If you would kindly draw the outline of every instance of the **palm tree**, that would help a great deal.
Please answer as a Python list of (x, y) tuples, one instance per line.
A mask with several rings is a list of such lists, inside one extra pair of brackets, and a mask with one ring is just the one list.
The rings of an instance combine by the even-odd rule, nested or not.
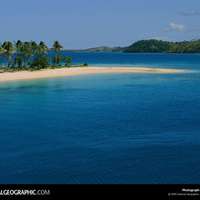
[(18, 49), (20, 45), (24, 44), (20, 41), (22, 40), (18, 40), (16, 43), (14, 40), (14, 42), (16, 49)]
[(55, 59), (55, 64), (57, 64), (57, 51), (58, 51), (62, 50), (60, 49), (64, 47), (57, 41), (54, 41), (54, 43), (52, 47), (53, 47), (55, 51), (55, 56), (56, 54)]
[(48, 49), (44, 42), (42, 41), (40, 41), (39, 45), (41, 49), (41, 53), (44, 55), (46, 52), (47, 54), (47, 49)]
[(32, 54), (37, 53), (38, 46), (36, 42), (34, 41), (30, 41), (30, 46), (31, 44), (30, 48), (32, 49)]
[(20, 50), (23, 45), (24, 44), (20, 41), (22, 40), (18, 40), (17, 42), (14, 41), (15, 46), (16, 50), (15, 56), (16, 56), (14, 59), (14, 64), (13, 62), (14, 66), (17, 64), (19, 65), (17, 66), (22, 66), (23, 61), (19, 54)]
[(10, 65), (10, 61), (13, 59), (11, 57), (14, 53), (15, 48), (14, 47), (12, 43), (8, 41), (9, 42), (4, 42), (2, 46), (6, 51), (4, 52), (4, 56), (6, 56), (6, 64), (5, 68), (7, 66), (7, 62), (9, 67)]
[(7, 50), (3, 48), (1, 44), (0, 49), (0, 66), (1, 66), (3, 62), (3, 58), (5, 55), (6, 51)]
[[(20, 62), (23, 69), (25, 64), (26, 65), (29, 64), (27, 63), (31, 61), (30, 59), (34, 52), (33, 51), (33, 50), (35, 47), (36, 46), (32, 45), (32, 42), (25, 42), (23, 43), (19, 46), (17, 50), (17, 54), (16, 54), (18, 59), (17, 59), (19, 62), (19, 64)], [(34, 46), (34, 48), (32, 47)]]
[(48, 49), (44, 42), (42, 40), (39, 45), (37, 45), (36, 49), (35, 47), (35, 52), (34, 52), (36, 55), (41, 54), (45, 55), (43, 54), (47, 53), (47, 49)]

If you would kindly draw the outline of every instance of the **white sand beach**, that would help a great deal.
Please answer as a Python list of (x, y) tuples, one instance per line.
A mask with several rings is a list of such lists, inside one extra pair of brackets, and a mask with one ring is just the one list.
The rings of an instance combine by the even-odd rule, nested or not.
[(91, 74), (112, 73), (176, 73), (185, 72), (184, 70), (166, 69), (151, 68), (131, 67), (74, 67), (70, 68), (65, 68), (49, 69), (45, 69), (38, 71), (32, 71), (34, 72), (28, 71), (8, 72), (0, 73), (0, 82), (6, 81), (25, 80), (32, 79), (47, 78), (56, 77), (71, 76), (80, 75)]

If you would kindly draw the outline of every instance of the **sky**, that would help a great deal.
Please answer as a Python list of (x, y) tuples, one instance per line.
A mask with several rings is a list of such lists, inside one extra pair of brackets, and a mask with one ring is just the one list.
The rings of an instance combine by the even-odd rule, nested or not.
[(59, 41), (65, 49), (83, 49), (95, 47), (106, 46), (114, 47), (119, 46), (123, 47), (128, 46), (139, 40), (146, 39), (155, 39), (167, 41), (179, 41), (195, 39), (200, 39), (200, 0), (0, 0), (0, 14), (1, 18), (0, 25), (0, 42), (21, 40), (23, 42), (32, 40), (37, 42), (44, 41), (46, 45), (50, 48), (55, 40)]

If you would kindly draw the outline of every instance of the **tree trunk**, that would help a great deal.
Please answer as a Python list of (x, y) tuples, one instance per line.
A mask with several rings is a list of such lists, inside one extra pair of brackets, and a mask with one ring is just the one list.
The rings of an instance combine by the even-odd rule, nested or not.
[(8, 57), (6, 57), (6, 60), (5, 71), (7, 66), (8, 61)]
[(10, 70), (10, 57), (8, 55), (8, 66)]
[(57, 49), (55, 49), (56, 56), (55, 57), (55, 63), (57, 66)]
[(2, 67), (3, 65), (3, 57), (2, 55), (1, 61)]

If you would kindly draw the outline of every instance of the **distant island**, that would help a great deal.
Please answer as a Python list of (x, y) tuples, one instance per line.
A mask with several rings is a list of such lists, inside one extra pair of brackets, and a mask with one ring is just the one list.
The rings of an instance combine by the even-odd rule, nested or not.
[[(153, 39), (148, 39), (150, 40), (142, 40), (138, 41), (127, 47), (111, 47), (105, 46), (93, 48), (86, 49), (80, 50), (60, 50), (63, 52), (115, 52), (134, 53), (200, 53), (200, 39), (196, 39), (189, 41), (175, 42), (171, 42)], [(53, 49), (49, 49), (49, 52), (53, 52)]]
[[(122, 52), (127, 48), (125, 47), (113, 47), (103, 46), (101, 47), (91, 48), (80, 50), (61, 50), (61, 52)], [(50, 52), (54, 52), (54, 49), (49, 49)]]
[(177, 42), (170, 42), (152, 39), (148, 40), (141, 40), (132, 44), (132, 45), (126, 48), (123, 52), (126, 53), (200, 53), (200, 40), (196, 40)]

